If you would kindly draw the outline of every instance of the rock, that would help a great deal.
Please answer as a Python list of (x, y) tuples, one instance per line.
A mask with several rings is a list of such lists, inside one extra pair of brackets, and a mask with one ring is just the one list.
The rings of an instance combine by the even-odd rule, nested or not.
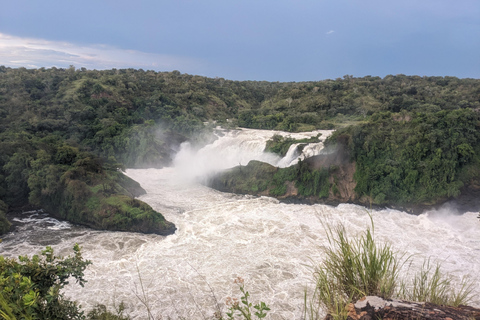
[[(445, 320), (452, 319), (464, 320), (480, 319), (480, 309), (467, 306), (461, 306), (457, 307), (438, 305), (430, 303), (425, 303), (396, 300), (384, 299), (374, 296), (367, 296), (356, 302), (355, 304), (351, 303), (348, 307), (348, 320), (359, 320), (394, 319), (398, 320), (407, 319), (439, 319)], [(333, 319), (332, 315), (327, 315), (326, 319)]]

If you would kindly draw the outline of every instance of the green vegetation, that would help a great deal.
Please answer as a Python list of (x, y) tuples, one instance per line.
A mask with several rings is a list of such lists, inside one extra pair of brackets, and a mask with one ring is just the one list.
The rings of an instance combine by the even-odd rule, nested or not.
[(356, 301), (364, 296), (373, 295), (388, 299), (392, 297), (398, 281), (398, 274), (401, 263), (391, 246), (387, 244), (380, 246), (375, 243), (373, 236), (373, 230), (367, 229), (365, 234), (356, 239), (349, 239), (343, 226), (339, 225), (333, 229), (327, 226), (327, 233), (330, 246), (325, 249), (325, 260), (314, 268), (315, 287), (314, 292), (305, 310), (310, 319), (316, 319), (323, 308), (336, 319), (346, 319), (346, 305), (352, 301)]
[(424, 262), (420, 271), (411, 279), (410, 284), (405, 281), (402, 282), (399, 294), (401, 298), (413, 301), (425, 301), (440, 305), (453, 305), (451, 306), (467, 305), (470, 300), (474, 285), (468, 278), (463, 278), (459, 285), (459, 289), (455, 289), (455, 286), (451, 277), (447, 274), (442, 273), (440, 263), (432, 264), (429, 258)]
[(348, 142), (352, 157), (356, 164), (355, 178), (357, 182), (355, 190), (358, 195), (370, 198), (372, 203), (381, 204), (389, 203), (398, 204), (433, 204), (440, 200), (459, 195), (462, 187), (469, 184), (471, 180), (480, 178), (480, 133), (479, 114), (471, 109), (460, 109), (458, 110), (444, 110), (430, 113), (420, 112), (413, 114), (384, 112), (375, 114), (365, 124), (338, 130), (326, 143), (334, 141), (339, 137)]
[[(228, 310), (226, 313), (226, 319), (231, 320), (235, 319), (252, 320), (254, 319), (253, 315), (255, 315), (255, 319), (262, 319), (266, 317), (267, 313), (270, 309), (264, 302), (260, 302), (254, 305), (249, 301), (250, 294), (245, 288), (243, 279), (239, 277), (234, 281), (238, 285), (242, 295), (239, 302), (237, 298), (227, 298), (226, 305), (228, 306)], [(217, 319), (224, 319), (221, 315)]]
[[(441, 274), (439, 263), (432, 269), (429, 259), (424, 263), (423, 268), (410, 279), (406, 276), (401, 278), (401, 272), (405, 272), (403, 268), (412, 258), (401, 255), (389, 244), (379, 245), (374, 238), (373, 220), (372, 227), (367, 229), (362, 235), (354, 239), (348, 237), (343, 225), (339, 225), (333, 228), (327, 226), (327, 231), (329, 246), (324, 249), (325, 260), (313, 267), (314, 271), (315, 287), (312, 295), (305, 294), (304, 318), (312, 320), (320, 319), (321, 312), (325, 310), (335, 319), (346, 319), (348, 311), (346, 307), (349, 303), (354, 302), (365, 296), (377, 296), (387, 299), (397, 297), (414, 301), (456, 306), (465, 305), (470, 301), (474, 285), (472, 281), (464, 279), (456, 291), (450, 276)], [(408, 280), (412, 280), (413, 286), (408, 285)]]
[(7, 220), (6, 215), (7, 210), (8, 208), (6, 204), (2, 201), (0, 199), (0, 234), (2, 234), (8, 232), (10, 229), (11, 223)]
[(403, 110), (410, 113), (471, 108), (475, 109), (479, 107), (478, 93), (480, 81), (476, 79), (460, 79), (453, 77), (427, 77), (396, 75), (389, 75), (384, 78), (367, 76), (362, 78), (356, 78), (347, 75), (342, 78), (315, 82), (306, 82), (282, 84), (277, 84), (277, 90), (274, 95), (265, 97), (259, 106), (251, 105), (239, 110), (237, 115), (238, 125), (243, 127), (292, 131), (303, 129), (332, 129), (336, 127), (342, 127), (346, 124), (356, 125), (366, 120), (375, 113), (388, 111), (396, 114)]
[(55, 256), (52, 248), (48, 247), (40, 255), (35, 255), (31, 258), (20, 256), (18, 261), (0, 256), (0, 317), (7, 320), (13, 319), (84, 319), (83, 313), (77, 304), (64, 298), (60, 291), (68, 283), (69, 277), (73, 277), (79, 285), (83, 286), (86, 281), (84, 277), (84, 270), (91, 262), (87, 260), (83, 260), (79, 246), (74, 245), (74, 256), (63, 258)]
[(278, 170), (279, 169), (269, 164), (254, 160), (249, 162), (246, 166), (237, 166), (226, 171), (220, 176), (214, 177), (210, 184), (218, 189), (237, 193), (252, 194), (265, 191), (269, 185), (269, 182)]
[[(316, 169), (312, 168), (309, 164), (304, 161), (300, 161), (297, 165), (285, 168), (277, 168), (268, 164), (257, 161), (251, 161), (245, 166), (238, 166), (225, 171), (213, 178), (208, 184), (214, 188), (223, 191), (255, 195), (260, 194), (278, 197), (299, 196), (304, 198), (323, 199), (328, 197), (335, 192), (335, 176), (337, 171), (335, 167)], [(296, 193), (292, 194), (287, 193), (289, 186), (294, 186)]]
[(266, 142), (265, 152), (270, 152), (275, 153), (283, 157), (286, 155), (291, 145), (301, 143), (301, 145), (297, 146), (297, 150), (300, 152), (302, 151), (304, 146), (309, 143), (315, 143), (320, 141), (319, 138), (320, 134), (315, 137), (302, 139), (294, 139), (290, 137), (284, 137), (280, 135), (276, 134), (271, 139)]
[[(470, 109), (454, 109), (428, 113), (424, 112), (408, 113), (377, 112), (360, 124), (339, 129), (326, 141), (326, 145), (343, 151), (355, 166), (355, 191), (358, 201), (365, 204), (392, 205), (432, 205), (460, 195), (463, 188), (472, 185), (478, 185), (480, 181), (480, 122), (479, 113)], [(259, 164), (254, 171), (249, 171), (249, 166), (242, 168), (243, 175), (236, 175), (236, 171), (227, 171), (216, 178), (224, 183), (213, 184), (213, 187), (235, 192), (256, 194), (253, 186), (262, 186), (262, 190), (267, 190), (264, 194), (279, 197), (286, 195), (288, 183), (294, 183), (297, 193), (296, 197), (325, 199), (339, 194), (338, 185), (346, 181), (337, 171), (343, 164), (317, 166), (314, 159), (301, 162), (293, 168), (269, 169), (263, 174), (258, 172)], [(288, 139), (274, 137), (269, 144), (273, 150), (288, 150)], [(240, 182), (243, 178), (249, 180), (244, 189)]]
[[(169, 165), (180, 143), (189, 140), (195, 143), (204, 143), (209, 129), (207, 122), (242, 127), (291, 131), (342, 128), (335, 137), (348, 136), (351, 157), (357, 167), (355, 191), (360, 199), (377, 204), (431, 204), (459, 194), (464, 187), (479, 180), (478, 116), (480, 80), (445, 77), (391, 76), (354, 78), (350, 76), (317, 82), (281, 83), (213, 79), (174, 72), (162, 72), (128, 69), (102, 71), (70, 68), (13, 69), (0, 65), (0, 200), (12, 207), (34, 204), (49, 208), (52, 213), (66, 211), (57, 205), (65, 199), (67, 204), (86, 202), (88, 214), (102, 215), (99, 211), (107, 203), (97, 192), (102, 187), (105, 193), (126, 194), (115, 180), (122, 174), (112, 175), (113, 171), (126, 167), (158, 167)], [(329, 172), (330, 191), (327, 192), (326, 174), (310, 172), (293, 178), (301, 196), (325, 198), (329, 193), (339, 193), (334, 179)], [(272, 190), (275, 195), (285, 194), (288, 187), (279, 182), (270, 186), (260, 183), (252, 185), (250, 192)], [(292, 141), (275, 137), (267, 149), (284, 155)], [(87, 175), (77, 176), (82, 166), (92, 168)], [(76, 207), (74, 217), (84, 210)], [(66, 190), (63, 194), (55, 195), (56, 190)], [(116, 203), (117, 208), (126, 208)]]
[(128, 320), (132, 319), (127, 315), (124, 315), (125, 307), (124, 303), (120, 303), (119, 307), (115, 307), (115, 313), (108, 311), (106, 306), (100, 304), (98, 305), (92, 310), (87, 314), (87, 319), (90, 320)]
[(96, 229), (148, 232), (167, 234), (174, 231), (174, 226), (149, 206), (133, 198), (145, 192), (140, 185), (124, 175), (118, 170), (123, 167), (112, 158), (105, 160), (98, 157), (93, 154), (68, 145), (61, 140), (51, 136), (41, 138), (25, 133), (0, 142), (4, 155), (9, 160), (3, 167), (6, 186), (3, 196), (6, 201), (15, 205), (28, 203), (46, 209), (53, 216), (76, 223), (87, 225)]

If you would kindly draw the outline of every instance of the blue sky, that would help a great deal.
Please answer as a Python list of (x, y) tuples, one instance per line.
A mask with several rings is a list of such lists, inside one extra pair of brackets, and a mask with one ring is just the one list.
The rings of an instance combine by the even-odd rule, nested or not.
[(237, 80), (302, 81), (333, 79), (346, 75), (361, 76), (369, 75), (382, 77), (389, 74), (397, 74), (480, 78), (480, 0), (405, 0), (399, 1), (377, 0), (188, 0), (157, 1), (95, 0), (72, 1), (68, 0), (3, 0), (0, 12), (0, 65), (15, 67), (84, 67), (88, 69), (141, 68), (145, 70), (171, 71)]

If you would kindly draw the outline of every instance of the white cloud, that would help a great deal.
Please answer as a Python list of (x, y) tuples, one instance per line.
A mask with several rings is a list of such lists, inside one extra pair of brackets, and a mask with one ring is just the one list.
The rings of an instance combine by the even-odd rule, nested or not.
[(202, 69), (202, 63), (196, 59), (153, 53), (149, 53), (133, 50), (126, 50), (111, 46), (99, 44), (79, 45), (73, 43), (30, 38), (22, 38), (0, 33), (0, 65), (12, 67), (25, 67), (29, 68), (50, 67), (66, 67), (73, 65), (78, 68), (83, 67), (90, 69), (135, 68), (139, 68), (162, 71), (179, 70), (183, 72), (195, 73)]
[(332, 34), (336, 31), (333, 30), (329, 30), (329, 31), (325, 33), (328, 35)]

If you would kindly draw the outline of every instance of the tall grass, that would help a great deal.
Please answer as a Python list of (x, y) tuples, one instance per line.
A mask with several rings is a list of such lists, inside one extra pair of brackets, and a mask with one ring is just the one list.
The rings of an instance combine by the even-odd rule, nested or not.
[(354, 302), (365, 296), (373, 295), (387, 299), (395, 297), (414, 301), (457, 306), (469, 302), (475, 283), (464, 277), (457, 290), (450, 276), (442, 274), (440, 264), (431, 265), (430, 260), (425, 261), (421, 270), (413, 276), (411, 282), (400, 280), (399, 273), (403, 266), (412, 259), (412, 256), (406, 257), (394, 250), (389, 243), (380, 244), (376, 243), (374, 237), (374, 224), (371, 217), (371, 226), (359, 236), (354, 238), (348, 238), (344, 225), (330, 226), (325, 226), (328, 239), (328, 246), (324, 249), (325, 259), (313, 267), (314, 273), (315, 287), (312, 294), (305, 293), (303, 318), (313, 320), (322, 318), (325, 311), (334, 319), (346, 319), (348, 314), (347, 307), (350, 302)]
[(334, 227), (326, 226), (329, 246), (324, 249), (325, 257), (324, 261), (314, 267), (315, 289), (311, 299), (304, 299), (307, 304), (304, 316), (309, 319), (317, 319), (321, 306), (336, 319), (342, 319), (346, 317), (346, 312), (345, 308), (348, 303), (367, 295), (374, 295), (390, 299), (394, 293), (397, 283), (399, 268), (401, 263), (395, 252), (389, 244), (379, 245), (375, 243), (373, 233), (373, 220), (372, 227), (367, 229), (361, 236), (353, 239), (349, 238), (343, 225), (338, 225)]
[(430, 259), (426, 259), (423, 264), (421, 269), (414, 276), (410, 281), (402, 280), (398, 296), (404, 299), (415, 301), (421, 301), (435, 303), (433, 304), (458, 306), (462, 304), (465, 305), (471, 300), (471, 295), (474, 288), (474, 284), (469, 278), (464, 277), (459, 284), (454, 284), (452, 277), (442, 272), (441, 267), (439, 263), (431, 263)]

